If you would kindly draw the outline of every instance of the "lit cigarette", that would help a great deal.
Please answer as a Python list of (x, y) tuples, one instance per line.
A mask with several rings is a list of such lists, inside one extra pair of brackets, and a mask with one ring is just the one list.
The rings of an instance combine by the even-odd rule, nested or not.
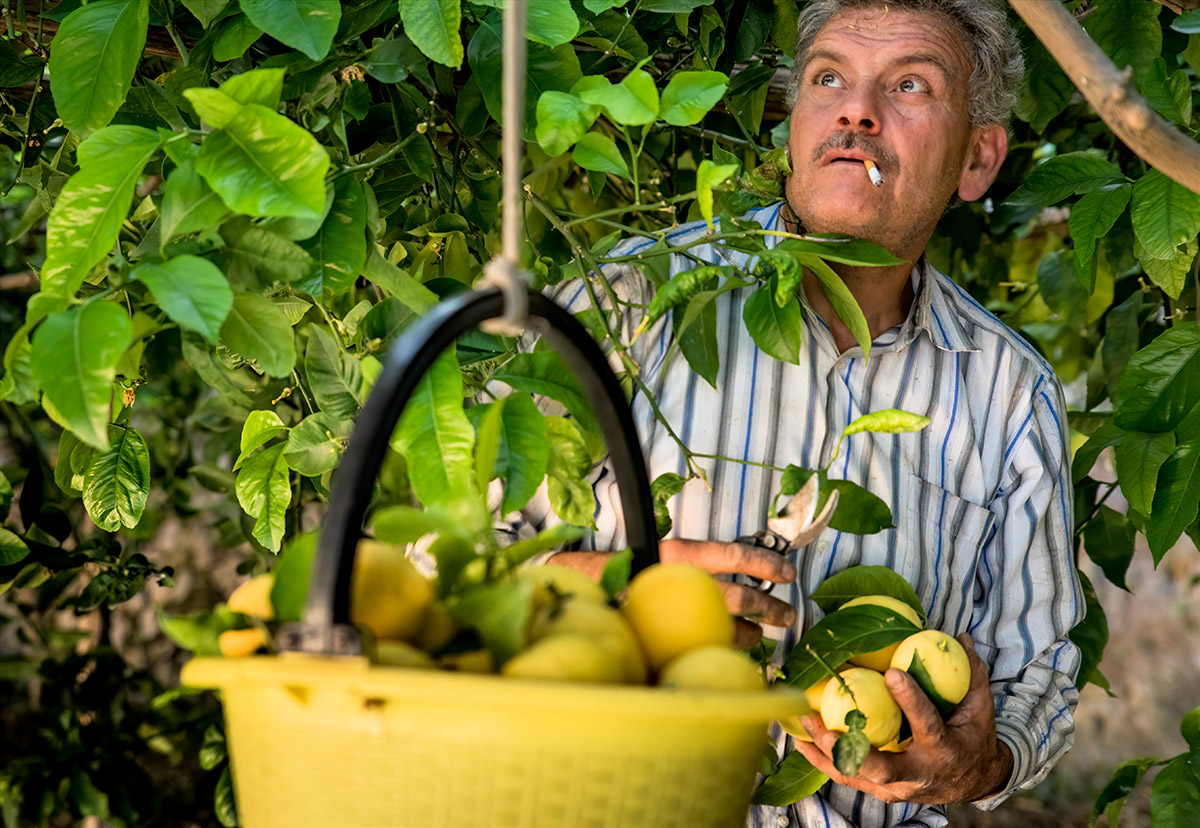
[(875, 163), (868, 159), (863, 162), (868, 172), (870, 179), (874, 186), (881, 187), (884, 182), (882, 177)]

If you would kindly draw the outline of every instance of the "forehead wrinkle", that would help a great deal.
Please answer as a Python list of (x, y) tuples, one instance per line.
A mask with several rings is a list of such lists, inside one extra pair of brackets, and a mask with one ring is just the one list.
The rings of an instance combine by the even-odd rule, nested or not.
[[(899, 56), (888, 64), (888, 68), (895, 68), (915, 64), (927, 64), (933, 67), (948, 81), (955, 77), (955, 73), (945, 60), (938, 54), (931, 52), (918, 52)], [(825, 48), (817, 48), (810, 51), (807, 56), (804, 65), (805, 70), (814, 62), (820, 60), (832, 63), (844, 64), (853, 62), (839, 53)]]

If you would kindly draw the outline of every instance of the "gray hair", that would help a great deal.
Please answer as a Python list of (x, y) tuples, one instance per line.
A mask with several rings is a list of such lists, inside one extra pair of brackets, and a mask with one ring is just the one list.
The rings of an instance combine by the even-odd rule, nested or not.
[(941, 17), (966, 35), (972, 71), (969, 81), (969, 115), (972, 128), (997, 123), (1008, 128), (1020, 85), (1024, 77), (1024, 57), (1014, 29), (1009, 23), (1003, 6), (986, 0), (809, 0), (800, 13), (795, 42), (795, 67), (786, 89), (789, 109), (795, 103), (809, 51), (820, 31), (838, 14), (855, 9), (887, 7), (902, 11), (929, 13)]

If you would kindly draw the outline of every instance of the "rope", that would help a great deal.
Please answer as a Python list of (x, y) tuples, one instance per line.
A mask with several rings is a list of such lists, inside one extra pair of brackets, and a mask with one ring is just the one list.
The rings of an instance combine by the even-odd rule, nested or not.
[(525, 280), (519, 270), (522, 221), (522, 191), (521, 180), (525, 107), (524, 99), (526, 64), (525, 31), (525, 0), (509, 0), (505, 5), (503, 16), (502, 111), (502, 253), (484, 267), (483, 283), (499, 288), (505, 297), (505, 313), (502, 318), (489, 321), (480, 326), (487, 332), (519, 337), (523, 331), (528, 309)]

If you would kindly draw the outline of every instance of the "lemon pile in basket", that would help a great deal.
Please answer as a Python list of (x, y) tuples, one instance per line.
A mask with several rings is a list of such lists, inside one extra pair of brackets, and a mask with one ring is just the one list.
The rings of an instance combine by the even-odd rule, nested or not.
[[(554, 564), (517, 567), (495, 576), (459, 579), (469, 584), (459, 592), (439, 595), (438, 582), (421, 574), (399, 545), (364, 539), (358, 546), (352, 582), (351, 620), (364, 635), (366, 652), (377, 665), (490, 673), (516, 678), (614, 684), (654, 685), (684, 689), (743, 691), (765, 689), (762, 671), (744, 652), (733, 649), (735, 625), (716, 580), (699, 568), (683, 563), (655, 564), (630, 580), (616, 607), (604, 587), (578, 571)], [(254, 577), (231, 594), (227, 608), (250, 619), (250, 627), (222, 632), (218, 641), (225, 657), (245, 656), (270, 645), (269, 622), (275, 617), (271, 602), (272, 574)]]

